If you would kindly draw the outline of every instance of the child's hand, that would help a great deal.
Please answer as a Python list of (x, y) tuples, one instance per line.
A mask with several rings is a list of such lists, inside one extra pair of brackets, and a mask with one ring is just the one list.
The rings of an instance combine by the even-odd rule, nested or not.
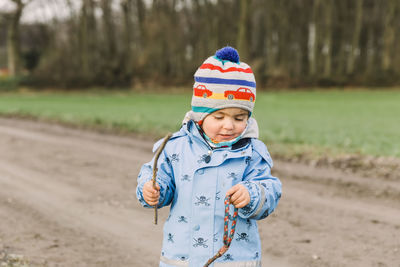
[(154, 206), (158, 204), (159, 199), (160, 195), (160, 191), (159, 193), (160, 188), (158, 184), (156, 182), (156, 189), (153, 188), (153, 182), (151, 181), (149, 181), (145, 183), (143, 187), (143, 197), (147, 204)]
[(236, 184), (227, 191), (226, 195), (231, 195), (230, 203), (234, 205), (237, 208), (242, 208), (246, 206), (250, 201), (250, 195), (247, 189), (244, 185), (240, 184)]

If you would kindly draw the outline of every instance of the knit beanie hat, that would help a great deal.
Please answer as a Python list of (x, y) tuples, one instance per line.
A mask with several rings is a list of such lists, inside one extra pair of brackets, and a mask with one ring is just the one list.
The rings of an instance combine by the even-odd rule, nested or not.
[(193, 120), (201, 124), (204, 118), (212, 112), (225, 108), (240, 108), (249, 111), (249, 116), (252, 113), (256, 97), (256, 84), (254, 75), (250, 67), (245, 63), (239, 61), (239, 55), (236, 49), (228, 46), (219, 50), (212, 56), (205, 60), (195, 73), (194, 78), (195, 82), (193, 88), (193, 94), (191, 103), (192, 109), (190, 116)]

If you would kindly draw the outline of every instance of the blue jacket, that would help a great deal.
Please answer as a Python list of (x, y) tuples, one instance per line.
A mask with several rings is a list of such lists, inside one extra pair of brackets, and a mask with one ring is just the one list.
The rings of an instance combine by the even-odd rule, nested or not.
[[(164, 234), (162, 251), (160, 261), (160, 266), (204, 266), (208, 259), (215, 255), (223, 245), (224, 217), (224, 200), (225, 194), (233, 185), (241, 183), (249, 190), (251, 200), (248, 205), (240, 209), (236, 228), (236, 232), (229, 249), (222, 257), (216, 260), (214, 266), (261, 266), (261, 245), (256, 221), (265, 218), (273, 212), (281, 196), (281, 183), (278, 178), (271, 176), (272, 160), (265, 145), (257, 139), (251, 138), (243, 139), (231, 147), (212, 149), (202, 137), (192, 120), (183, 125), (179, 132), (175, 133), (167, 143), (158, 161), (157, 181), (160, 186), (160, 194), (159, 207), (171, 205), (170, 214), (164, 225)], [(143, 199), (142, 191), (144, 183), (152, 178), (153, 157), (151, 162), (144, 164), (138, 177), (137, 196), (141, 204), (146, 207), (150, 207)], [(159, 140), (154, 146), (153, 151), (157, 150), (163, 140)], [(231, 216), (233, 213), (233, 206), (230, 206)]]

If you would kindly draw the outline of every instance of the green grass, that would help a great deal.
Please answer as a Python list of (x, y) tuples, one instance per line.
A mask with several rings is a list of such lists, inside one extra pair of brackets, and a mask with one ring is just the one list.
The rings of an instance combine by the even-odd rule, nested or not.
[(379, 156), (391, 156), (400, 157), (400, 91), (319, 91), (317, 92), (299, 92), (259, 94), (255, 114), (258, 120), (262, 139), (273, 143), (309, 146), (324, 148), (336, 153), (358, 153)]
[[(357, 153), (367, 155), (400, 157), (400, 91), (326, 91), (258, 93), (254, 115), (260, 126), (260, 138), (273, 148), (277, 153), (281, 150), (285, 153), (298, 153), (302, 151), (311, 151), (311, 153), (350, 154)], [(29, 115), (76, 124), (94, 125), (107, 128), (127, 130), (156, 137), (162, 136), (168, 131), (174, 131), (178, 130), (184, 115), (190, 108), (191, 93), (151, 94), (127, 93), (112, 93), (98, 92), (94, 93), (8, 93), (0, 94), (0, 114), (10, 114)]]
[(6, 94), (0, 95), (0, 113), (5, 114), (10, 114), (31, 115), (47, 119), (58, 120), (69, 123), (82, 124), (92, 126), (99, 125), (108, 128), (116, 128), (133, 131), (139, 133), (148, 133), (154, 136), (161, 136), (167, 131), (173, 131), (179, 128), (180, 123), (183, 119), (184, 111), (190, 108), (190, 95), (175, 94), (170, 95), (117, 93), (40, 93), (38, 94)]

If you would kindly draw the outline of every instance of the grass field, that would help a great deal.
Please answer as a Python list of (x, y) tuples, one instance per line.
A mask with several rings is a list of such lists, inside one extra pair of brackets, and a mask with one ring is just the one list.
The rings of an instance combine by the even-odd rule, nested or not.
[[(284, 153), (295, 153), (306, 150), (314, 153), (349, 154), (356, 153), (368, 155), (400, 157), (400, 91), (328, 91), (290, 92), (269, 92), (258, 93), (254, 115), (260, 126), (260, 138), (276, 150), (287, 151)], [(191, 93), (145, 94), (122, 92), (107, 93), (101, 92), (91, 93), (6, 93), (0, 94), (0, 114), (10, 114), (29, 115), (76, 124), (83, 124), (108, 128), (127, 130), (156, 137), (162, 136), (168, 131), (175, 131), (179, 129), (180, 123), (186, 111), (190, 109)]]

